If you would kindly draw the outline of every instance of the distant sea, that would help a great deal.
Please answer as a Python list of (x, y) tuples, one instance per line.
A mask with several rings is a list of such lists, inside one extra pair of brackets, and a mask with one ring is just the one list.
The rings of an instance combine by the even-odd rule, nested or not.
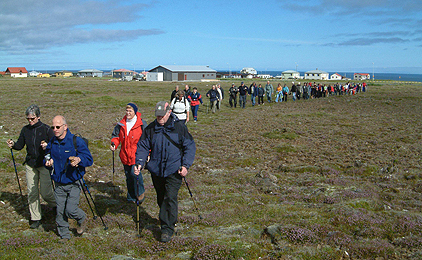
[[(387, 73), (374, 73), (374, 76), (375, 80), (385, 80), (406, 81), (411, 81), (422, 82), (422, 74), (409, 74)], [(276, 76), (280, 76), (282, 72), (283, 71), (259, 71), (258, 74), (268, 74), (274, 77)], [(354, 79), (353, 78), (354, 73), (348, 72), (328, 72), (330, 76), (331, 75), (335, 73), (337, 73), (348, 78)], [(223, 71), (219, 71), (219, 73), (229, 74), (229, 72)], [(301, 76), (304, 76), (305, 72), (301, 72), (299, 71)], [(369, 73), (371, 77), (372, 80), (372, 73)]]
[[(422, 82), (422, 74), (413, 74), (385, 73), (374, 73), (375, 79), (376, 80), (384, 80), (405, 81), (409, 81)], [(274, 77), (279, 76), (281, 75), (282, 71), (258, 71), (258, 74), (268, 74)], [(337, 73), (348, 78), (354, 79), (353, 78), (354, 73), (350, 72), (328, 72), (330, 76), (331, 75), (335, 73)], [(47, 73), (54, 73), (60, 70), (43, 70), (40, 72)], [(218, 73), (226, 74), (230, 74), (229, 73), (228, 71), (218, 71)], [(304, 76), (304, 72), (299, 71), (301, 76)], [(107, 73), (111, 70), (101, 70)], [(72, 72), (77, 72), (77, 70), (68, 70)], [(371, 77), (372, 80), (372, 73), (369, 73)], [(231, 73), (235, 73), (235, 71), (231, 71)], [(140, 72), (142, 71), (138, 71), (136, 72)]]

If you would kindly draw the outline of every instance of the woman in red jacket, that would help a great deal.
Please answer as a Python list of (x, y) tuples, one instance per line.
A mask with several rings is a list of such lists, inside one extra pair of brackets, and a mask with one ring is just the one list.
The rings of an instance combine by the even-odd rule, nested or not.
[(146, 122), (141, 118), (141, 114), (136, 105), (132, 103), (128, 103), (126, 107), (126, 114), (120, 122), (118, 122), (112, 134), (111, 144), (110, 148), (113, 152), (121, 143), (121, 147), (119, 155), (125, 171), (127, 188), (127, 200), (135, 203), (137, 199), (142, 203), (144, 199), (144, 188), (142, 174), (138, 175), (139, 180), (137, 180), (137, 176), (133, 174), (133, 167), (135, 163), (135, 155), (137, 147), (137, 144), (142, 134), (144, 127), (146, 127)]

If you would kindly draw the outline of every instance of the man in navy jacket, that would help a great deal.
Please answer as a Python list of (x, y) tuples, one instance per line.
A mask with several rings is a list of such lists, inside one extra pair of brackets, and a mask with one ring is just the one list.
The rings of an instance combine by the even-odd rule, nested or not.
[(68, 217), (77, 220), (77, 232), (80, 236), (84, 231), (86, 220), (86, 215), (84, 211), (78, 207), (80, 195), (82, 188), (80, 180), (85, 175), (85, 167), (93, 165), (93, 159), (85, 141), (81, 137), (76, 137), (76, 148), (74, 145), (74, 136), (69, 130), (65, 118), (59, 115), (52, 120), (52, 126), (54, 136), (47, 146), (46, 151), (46, 159), (45, 166), (50, 168), (54, 166), (52, 177), (56, 184), (55, 195), (57, 206), (56, 224), (59, 235), (65, 241), (70, 239), (70, 235)]
[[(150, 171), (154, 187), (157, 194), (157, 202), (160, 208), (159, 216), (161, 227), (161, 241), (166, 242), (170, 241), (173, 234), (175, 225), (177, 221), (178, 209), (177, 196), (182, 182), (182, 178), (186, 176), (189, 168), (193, 163), (195, 155), (196, 149), (195, 143), (185, 124), (182, 123), (172, 112), (168, 103), (164, 101), (161, 101), (156, 104), (155, 111), (156, 119), (146, 127), (138, 143), (136, 154), (136, 164), (134, 172), (136, 175), (140, 175), (140, 170), (144, 167)], [(149, 155), (150, 158), (147, 165), (146, 163)]]

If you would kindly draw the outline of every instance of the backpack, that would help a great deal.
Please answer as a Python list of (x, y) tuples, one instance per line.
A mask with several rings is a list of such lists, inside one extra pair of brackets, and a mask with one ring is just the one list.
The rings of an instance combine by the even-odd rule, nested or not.
[(77, 144), (76, 141), (77, 137), (80, 137), (86, 144), (88, 148), (88, 141), (89, 143), (88, 139), (87, 139), (83, 137), (79, 134), (75, 134), (73, 137), (73, 143), (76, 153), (78, 152), (77, 148)]
[[(186, 104), (186, 98), (187, 97), (183, 96), (183, 103), (184, 103), (185, 107), (185, 111), (183, 112), (180, 113), (187, 113)], [(173, 105), (177, 102), (181, 102), (182, 102), (182, 101), (179, 101), (179, 99), (177, 97)], [(176, 114), (181, 114), (179, 113), (173, 112)]]

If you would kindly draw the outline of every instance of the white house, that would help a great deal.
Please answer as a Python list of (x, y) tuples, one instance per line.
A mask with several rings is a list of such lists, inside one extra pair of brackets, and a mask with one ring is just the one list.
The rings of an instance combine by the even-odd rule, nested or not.
[(300, 78), (300, 73), (296, 71), (292, 70), (287, 70), (282, 72), (282, 79), (296, 79)]
[(259, 78), (266, 79), (272, 78), (273, 77), (269, 74), (260, 74), (256, 76)]
[(354, 80), (369, 80), (370, 78), (370, 74), (366, 73), (354, 73)]
[(342, 80), (343, 77), (339, 74), (337, 73), (335, 73), (330, 76), (330, 80)]
[(254, 68), (246, 67), (244, 68), (240, 71), (241, 74), (256, 75), (257, 75), (257, 71)]
[(43, 73), (37, 71), (33, 70), (34, 71), (31, 71), (28, 73), (29, 77), (36, 77), (41, 74)]
[(9, 75), (14, 78), (27, 77), (28, 75), (28, 73), (25, 67), (8, 67), (5, 72), (5, 75)]
[(314, 80), (328, 80), (329, 76), (329, 73), (316, 69), (318, 70), (314, 70), (305, 72), (305, 79)]

